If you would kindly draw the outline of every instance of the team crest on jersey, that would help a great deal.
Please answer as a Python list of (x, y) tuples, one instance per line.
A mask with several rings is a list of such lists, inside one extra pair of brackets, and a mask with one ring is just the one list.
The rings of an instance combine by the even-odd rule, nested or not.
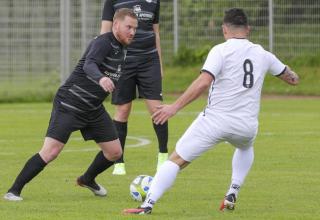
[(137, 14), (141, 12), (142, 10), (140, 5), (135, 5), (134, 7), (133, 5), (133, 10), (135, 14)]

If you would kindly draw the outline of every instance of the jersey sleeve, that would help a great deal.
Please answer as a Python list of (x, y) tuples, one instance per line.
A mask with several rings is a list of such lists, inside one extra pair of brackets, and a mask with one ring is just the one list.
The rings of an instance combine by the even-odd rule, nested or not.
[(267, 52), (267, 58), (269, 61), (269, 68), (268, 70), (272, 75), (277, 76), (282, 74), (286, 67), (285, 64), (284, 64), (273, 54), (269, 52)]
[(115, 12), (112, 2), (112, 0), (106, 0), (104, 4), (103, 10), (102, 13), (102, 20), (111, 21), (113, 21), (113, 17)]
[(158, 24), (159, 23), (160, 11), (160, 1), (157, 1), (157, 4), (155, 12), (155, 16), (153, 22), (153, 24)]
[(213, 47), (210, 51), (204, 64), (201, 70), (201, 72), (207, 72), (211, 74), (215, 79), (220, 72), (221, 72), (222, 66), (222, 56), (218, 48), (219, 47)]
[(92, 44), (86, 56), (85, 61), (83, 68), (84, 72), (98, 83), (100, 79), (105, 76), (100, 70), (99, 67), (102, 63), (104, 59), (112, 49), (110, 43), (109, 44), (107, 40), (102, 37), (96, 37), (92, 42)]

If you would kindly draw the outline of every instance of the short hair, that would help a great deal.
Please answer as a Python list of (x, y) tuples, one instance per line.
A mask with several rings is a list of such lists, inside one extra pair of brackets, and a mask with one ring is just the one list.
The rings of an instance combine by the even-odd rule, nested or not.
[(122, 8), (117, 10), (116, 11), (114, 15), (113, 20), (113, 21), (118, 20), (124, 20), (126, 16), (128, 16), (137, 20), (138, 19), (137, 16), (132, 9), (126, 8)]
[(243, 9), (237, 8), (232, 8), (225, 11), (225, 15), (223, 21), (223, 23), (232, 25), (237, 26), (248, 26), (247, 16)]

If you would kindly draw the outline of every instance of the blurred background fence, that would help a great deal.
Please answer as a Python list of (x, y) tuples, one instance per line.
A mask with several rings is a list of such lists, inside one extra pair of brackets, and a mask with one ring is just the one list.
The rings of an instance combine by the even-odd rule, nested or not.
[[(103, 0), (0, 0), (0, 87), (0, 93), (4, 94), (24, 88), (40, 86), (38, 93), (41, 97), (41, 91), (49, 90), (56, 87), (70, 73), (90, 39), (99, 33), (101, 13), (103, 5)], [(162, 51), (165, 64), (171, 64), (175, 54), (194, 49), (196, 53), (206, 53), (213, 45), (223, 42), (221, 31), (221, 26), (224, 10), (231, 7), (243, 7), (247, 12), (252, 29), (251, 40), (261, 44), (267, 49), (273, 51), (282, 59), (288, 60), (306, 57), (319, 56), (320, 52), (320, 0), (314, 0), (217, 0), (161, 0), (161, 11), (160, 24)]]

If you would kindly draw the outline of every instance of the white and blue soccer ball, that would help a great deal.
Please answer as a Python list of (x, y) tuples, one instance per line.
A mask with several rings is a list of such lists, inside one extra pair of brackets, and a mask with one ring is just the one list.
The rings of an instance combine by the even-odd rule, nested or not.
[(136, 201), (143, 202), (145, 199), (151, 185), (151, 183), (153, 179), (153, 177), (146, 175), (139, 175), (131, 182), (130, 187), (130, 194), (132, 198)]

